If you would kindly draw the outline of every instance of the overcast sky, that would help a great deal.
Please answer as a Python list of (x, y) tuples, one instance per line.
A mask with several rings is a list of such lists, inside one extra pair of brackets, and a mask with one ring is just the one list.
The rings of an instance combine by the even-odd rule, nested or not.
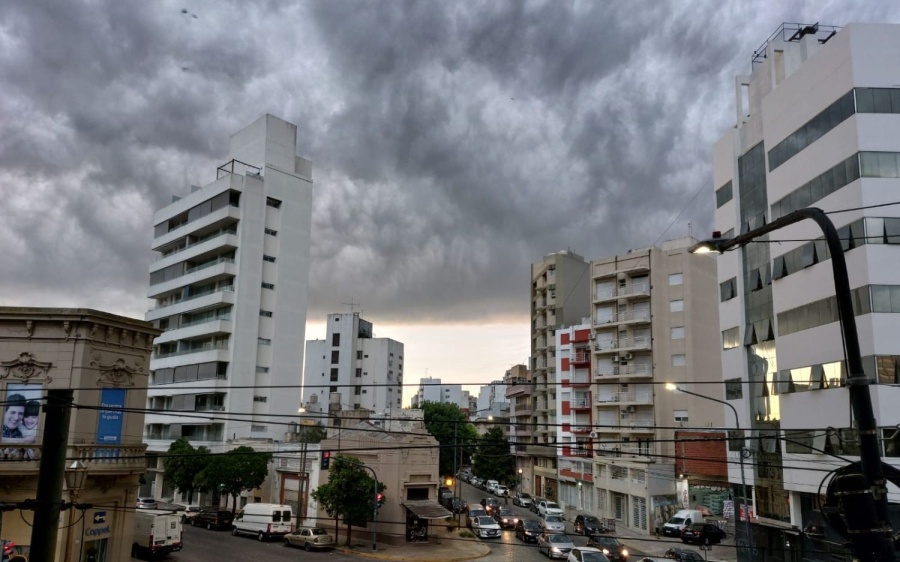
[(296, 2), (197, 0), (139, 2), (133, 1), (0, 2), (0, 187), (2, 191), (0, 302), (5, 305), (92, 307), (139, 318), (145, 312), (153, 212), (190, 188), (212, 181), (227, 152), (229, 135), (268, 112), (298, 125), (298, 152), (313, 161), (314, 201), (312, 263), (308, 338), (324, 336), (324, 314), (349, 310), (343, 303), (358, 302), (378, 334), (405, 342), (407, 383), (427, 374), (456, 382), (487, 382), (528, 357), (529, 265), (548, 253), (570, 248), (590, 260), (692, 233), (706, 237), (712, 221), (711, 144), (734, 124), (734, 75), (750, 73), (752, 55), (783, 21), (843, 25), (852, 22), (900, 22), (900, 5), (891, 2), (627, 1), (566, 2), (313, 0)]

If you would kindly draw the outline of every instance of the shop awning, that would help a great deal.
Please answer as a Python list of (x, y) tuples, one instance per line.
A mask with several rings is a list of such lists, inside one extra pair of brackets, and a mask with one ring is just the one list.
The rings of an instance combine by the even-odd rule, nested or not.
[(438, 503), (430, 500), (407, 500), (401, 504), (418, 518), (430, 520), (435, 519), (443, 519), (453, 517), (451, 512)]

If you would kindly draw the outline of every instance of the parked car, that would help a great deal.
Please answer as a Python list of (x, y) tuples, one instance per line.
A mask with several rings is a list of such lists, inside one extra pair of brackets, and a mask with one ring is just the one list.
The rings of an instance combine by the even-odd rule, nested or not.
[(590, 547), (578, 547), (572, 549), (567, 558), (567, 562), (608, 562), (608, 558), (598, 549)]
[(549, 515), (563, 515), (564, 513), (563, 509), (555, 502), (547, 500), (542, 500), (538, 506), (538, 514), (543, 518)]
[(488, 514), (488, 515), (492, 515), (500, 506), (498, 498), (483, 498), (480, 503)]
[(469, 481), (469, 483), (473, 486), (477, 488), (480, 488), (483, 481), (482, 479), (476, 476), (473, 476)]
[(499, 485), (499, 481), (490, 479), (484, 482), (484, 490), (490, 493), (493, 493), (495, 488)]
[(325, 529), (318, 527), (301, 527), (295, 531), (284, 536), (283, 543), (285, 547), (293, 546), (302, 547), (308, 552), (314, 549), (332, 548), (335, 544), (335, 540)]
[(504, 485), (498, 485), (494, 487), (493, 493), (498, 496), (502, 497), (509, 496), (509, 488)]
[(452, 497), (442, 504), (453, 513), (457, 514), (466, 512), (468, 506), (467, 502), (463, 499), (458, 497)]
[(152, 497), (138, 497), (136, 501), (136, 507), (139, 509), (157, 509), (158, 505), (156, 499)]
[(202, 510), (201, 506), (194, 504), (190, 504), (185, 506), (184, 510), (180, 512), (182, 523), (188, 523)]
[(487, 512), (483, 509), (480, 508), (470, 507), (467, 512), (466, 519), (466, 524), (468, 528), (472, 528), (476, 518), (482, 516), (488, 516)]
[(560, 558), (565, 559), (574, 547), (574, 543), (566, 534), (560, 533), (551, 533), (545, 532), (540, 535), (537, 540), (539, 551), (545, 554), (550, 558)]
[(524, 542), (537, 542), (537, 538), (542, 534), (543, 528), (540, 521), (536, 519), (522, 519), (515, 525), (515, 536)]
[(720, 543), (726, 536), (726, 532), (714, 524), (708, 523), (695, 523), (684, 529), (681, 536), (681, 540), (686, 544), (710, 545)]
[(472, 528), (475, 535), (480, 538), (497, 538), (501, 536), (501, 528), (494, 518), (489, 516), (480, 516), (475, 518)]
[(565, 533), (565, 521), (562, 515), (549, 515), (542, 519), (542, 526), (546, 532)]
[(579, 514), (575, 519), (574, 524), (574, 528), (575, 532), (583, 535), (588, 536), (602, 532), (604, 526), (596, 516)]
[(697, 552), (692, 550), (680, 548), (671, 548), (666, 551), (662, 557), (643, 557), (640, 562), (669, 562), (673, 560), (680, 562), (703, 562), (704, 558)]
[(191, 525), (195, 527), (205, 527), (210, 530), (217, 529), (230, 529), (233, 521), (233, 516), (231, 512), (226, 510), (221, 510), (217, 507), (203, 507), (200, 512), (195, 515), (191, 521)]
[(501, 528), (514, 528), (520, 518), (515, 514), (511, 508), (504, 507), (497, 510), (497, 512), (494, 516)]
[(513, 504), (518, 506), (525, 507), (530, 507), (532, 502), (532, 498), (530, 494), (522, 492), (519, 492), (513, 496)]
[(533, 496), (532, 499), (532, 503), (528, 506), (531, 511), (537, 515), (538, 511), (539, 503), (544, 499), (539, 497)]
[(586, 546), (596, 548), (602, 551), (605, 556), (611, 561), (616, 562), (626, 562), (629, 555), (627, 548), (617, 538), (606, 535), (591, 535)]

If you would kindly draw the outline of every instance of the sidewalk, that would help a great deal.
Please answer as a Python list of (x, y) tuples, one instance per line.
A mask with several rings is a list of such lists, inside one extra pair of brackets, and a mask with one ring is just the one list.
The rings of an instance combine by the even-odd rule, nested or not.
[(670, 537), (641, 535), (619, 524), (614, 535), (631, 550), (634, 549), (645, 553), (650, 556), (659, 557), (663, 555), (668, 548), (683, 548), (698, 552), (709, 561), (724, 562), (737, 562), (737, 555), (734, 540), (733, 526), (727, 529), (728, 534), (721, 544), (711, 546), (707, 551), (701, 550), (700, 546), (684, 544), (680, 539)]
[(411, 562), (445, 562), (474, 560), (486, 556), (491, 552), (489, 546), (472, 538), (463, 538), (458, 535), (439, 531), (437, 535), (432, 537), (426, 542), (412, 542), (398, 545), (382, 543), (376, 543), (376, 550), (372, 550), (371, 536), (354, 534), (351, 547), (341, 545), (336, 547), (336, 551), (363, 557), (384, 560), (399, 560)]

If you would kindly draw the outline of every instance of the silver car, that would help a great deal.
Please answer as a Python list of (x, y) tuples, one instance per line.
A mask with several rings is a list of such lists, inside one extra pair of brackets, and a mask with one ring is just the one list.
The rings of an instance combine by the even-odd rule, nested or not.
[(545, 532), (552, 533), (565, 533), (565, 521), (563, 517), (558, 515), (549, 515), (542, 520), (542, 526)]
[(501, 527), (493, 517), (487, 516), (478, 516), (473, 522), (472, 528), (475, 535), (480, 538), (497, 538), (501, 536)]
[(550, 558), (559, 558), (563, 559), (567, 558), (569, 553), (574, 547), (573, 541), (566, 535), (562, 533), (551, 533), (545, 532), (538, 537), (538, 547), (540, 552), (544, 553)]

